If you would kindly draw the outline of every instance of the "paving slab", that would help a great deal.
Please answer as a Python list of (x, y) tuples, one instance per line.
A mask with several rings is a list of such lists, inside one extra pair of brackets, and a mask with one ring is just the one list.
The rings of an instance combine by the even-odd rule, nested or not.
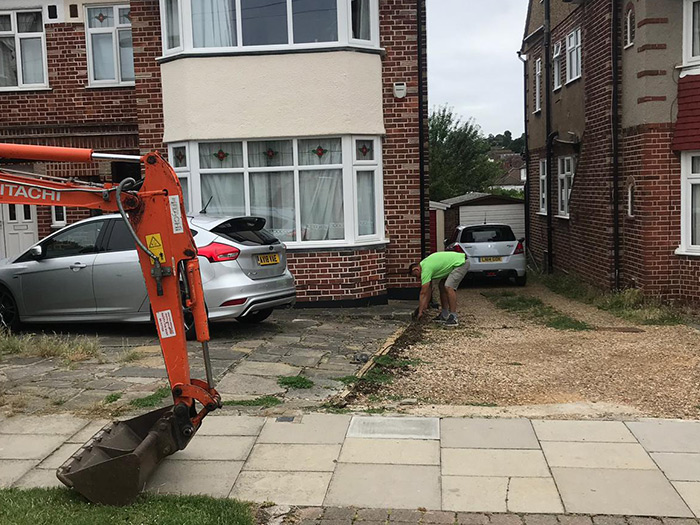
[(241, 374), (236, 372), (226, 374), (220, 382), (216, 386), (217, 390), (222, 396), (233, 395), (248, 395), (253, 396), (272, 395), (284, 393), (285, 389), (278, 385), (276, 379), (251, 375)]
[(478, 449), (456, 449), (442, 448), (442, 475), (471, 476), (509, 477), (549, 477), (550, 473), (541, 450), (500, 450)]
[(249, 458), (245, 463), (244, 470), (267, 471), (288, 471), (333, 472), (341, 449), (341, 445), (293, 444), (257, 444), (253, 448)]
[(70, 435), (80, 430), (88, 424), (88, 420), (75, 417), (66, 413), (53, 415), (49, 417), (41, 416), (30, 416), (18, 415), (6, 419), (0, 427), (0, 443), (2, 439), (2, 434), (28, 434), (35, 435), (39, 434), (54, 435)]
[(534, 420), (532, 422), (537, 438), (541, 441), (588, 442), (637, 443), (636, 439), (624, 423), (617, 421), (572, 421), (550, 420)]
[(252, 361), (244, 361), (237, 366), (236, 371), (237, 373), (257, 376), (270, 376), (274, 377), (281, 376), (295, 376), (299, 374), (301, 370), (300, 368), (280, 363), (254, 362)]
[(267, 419), (257, 443), (319, 444), (343, 444), (350, 420), (350, 416), (330, 414), (309, 414), (295, 417), (293, 422), (279, 422), (272, 418)]
[(506, 502), (508, 485), (508, 477), (476, 477), (454, 476), (442, 476), (442, 505), (445, 510), (472, 512), (507, 512)]
[(146, 490), (153, 493), (192, 495), (206, 495), (217, 498), (227, 498), (241, 470), (243, 461), (209, 461), (185, 462), (166, 459), (158, 467), (146, 486)]
[(659, 470), (638, 470), (575, 468), (551, 468), (567, 513), (681, 517), (692, 517), (693, 514), (670, 483)]
[(410, 509), (421, 508), (439, 510), (441, 506), (439, 466), (339, 464), (333, 476), (324, 505), (345, 507), (350, 506), (376, 508)]
[(564, 509), (553, 478), (511, 478), (509, 483), (507, 503), (509, 512), (528, 513), (563, 513)]
[(696, 421), (654, 420), (634, 422), (626, 423), (628, 427), (648, 452), (673, 452), (700, 453), (700, 422)]
[(68, 437), (67, 443), (75, 443), (82, 444), (86, 442), (99, 431), (111, 421), (108, 420), (100, 419), (87, 424), (83, 429), (82, 429), (74, 434), (69, 438)]
[(700, 481), (700, 454), (672, 453), (652, 453), (651, 456), (658, 466), (670, 481)]
[(395, 439), (415, 439), (440, 440), (440, 422), (438, 418), (391, 417), (372, 417), (356, 416), (352, 418), (347, 437), (358, 438)]
[(0, 488), (7, 488), (24, 476), (28, 472), (37, 464), (37, 460), (0, 460)]
[(257, 436), (260, 432), (265, 421), (265, 418), (259, 417), (210, 415), (204, 419), (200, 428), (197, 432), (197, 436), (213, 436), (217, 435), (230, 436)]
[(15, 459), (24, 460), (33, 459), (42, 460), (63, 444), (65, 437), (60, 435), (51, 436), (49, 435), (16, 435), (0, 435), (0, 459)]
[(45, 469), (50, 469), (55, 470), (57, 469), (76, 452), (80, 449), (81, 445), (74, 443), (65, 443), (40, 463), (36, 468)]
[(606, 468), (611, 469), (654, 469), (658, 468), (641, 445), (633, 443), (547, 442), (542, 442), (542, 448), (548, 463), (552, 467)]
[(122, 378), (127, 377), (154, 378), (166, 378), (167, 374), (164, 366), (159, 367), (124, 367), (112, 373), (113, 376)]
[(264, 502), (273, 502), (279, 505), (312, 506), (322, 506), (332, 476), (331, 472), (286, 472), (282, 474), (275, 472), (243, 471), (239, 476), (229, 497), (245, 501)]
[(700, 483), (696, 482), (674, 482), (673, 485), (689, 507), (692, 510), (696, 517), (700, 517)]
[(11, 486), (14, 488), (21, 488), (25, 489), (32, 488), (66, 487), (57, 479), (55, 470), (39, 469), (30, 470), (30, 471)]
[(346, 463), (391, 464), (436, 465), (440, 465), (440, 446), (438, 441), (430, 440), (403, 440), (377, 439), (347, 438), (343, 446), (339, 462)]
[(179, 451), (168, 458), (175, 460), (195, 460), (228, 461), (244, 461), (248, 456), (252, 448), (256, 438), (252, 436), (196, 436), (188, 445), (186, 449)]
[(441, 438), (442, 446), (446, 448), (477, 448), (500, 449), (539, 449), (539, 444), (529, 419), (484, 419), (446, 418), (441, 420)]

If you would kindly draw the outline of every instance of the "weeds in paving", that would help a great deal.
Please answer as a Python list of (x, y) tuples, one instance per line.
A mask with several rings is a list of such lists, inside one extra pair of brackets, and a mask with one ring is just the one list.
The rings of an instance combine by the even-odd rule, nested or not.
[(115, 393), (117, 392), (107, 395), (104, 399), (104, 404), (109, 404), (113, 403), (117, 401), (122, 397), (122, 393)]
[(98, 338), (79, 335), (78, 336), (59, 334), (17, 334), (4, 330), (0, 330), (0, 354), (11, 355), (33, 356), (45, 358), (55, 357), (60, 358), (67, 364), (99, 357), (101, 349)]
[(483, 294), (493, 301), (497, 307), (510, 312), (516, 313), (532, 319), (548, 327), (561, 330), (590, 330), (591, 328), (587, 323), (577, 320), (558, 311), (552, 307), (543, 303), (539, 298), (523, 295), (516, 294), (512, 292), (504, 292), (497, 294)]
[(384, 407), (371, 407), (364, 410), (364, 412), (368, 414), (380, 414), (385, 413), (387, 409)]
[(551, 290), (563, 296), (589, 304), (629, 321), (644, 325), (675, 325), (684, 323), (684, 319), (680, 312), (654, 298), (645, 297), (639, 289), (629, 289), (611, 293), (605, 293), (586, 284), (581, 280), (571, 275), (556, 274), (538, 276), (542, 283)]
[(168, 387), (163, 387), (158, 389), (155, 393), (144, 397), (131, 400), (129, 404), (134, 407), (139, 408), (149, 408), (159, 406), (164, 399), (171, 395), (171, 391)]
[(281, 401), (277, 396), (268, 395), (253, 399), (245, 400), (228, 400), (221, 403), (225, 406), (251, 406), (265, 408), (273, 407), (282, 403), (282, 399)]
[(305, 377), (301, 376), (278, 376), (277, 380), (277, 384), (285, 388), (304, 389), (311, 389), (314, 385), (313, 381)]
[(137, 361), (141, 359), (145, 356), (145, 353), (139, 351), (134, 349), (129, 349), (131, 350), (126, 350), (120, 355), (119, 360), (120, 362), (129, 363)]
[(404, 369), (410, 366), (416, 366), (425, 362), (419, 359), (402, 359), (398, 358), (388, 355), (382, 355), (374, 359), (375, 364), (382, 367), (389, 368), (400, 368)]
[(467, 406), (484, 407), (497, 407), (498, 405), (494, 403), (486, 402), (469, 402), (465, 403)]

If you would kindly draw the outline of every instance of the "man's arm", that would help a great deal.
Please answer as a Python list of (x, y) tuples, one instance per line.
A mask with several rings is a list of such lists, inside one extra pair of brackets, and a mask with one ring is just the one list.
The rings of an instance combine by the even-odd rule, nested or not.
[(422, 314), (428, 309), (430, 301), (432, 294), (432, 284), (433, 283), (429, 282), (421, 286), (419, 304), (418, 318), (421, 318)]

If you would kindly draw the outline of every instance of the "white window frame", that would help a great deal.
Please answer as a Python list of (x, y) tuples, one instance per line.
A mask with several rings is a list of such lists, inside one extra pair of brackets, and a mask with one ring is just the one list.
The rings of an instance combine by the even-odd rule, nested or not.
[[(170, 143), (168, 146), (168, 158), (172, 167), (181, 182), (183, 180), (187, 181), (188, 193), (188, 199), (183, 203), (187, 213), (193, 213), (198, 212), (200, 208), (194, 209), (193, 207), (191, 179), (190, 175), (191, 169), (191, 150), (189, 142), (179, 142), (177, 143)], [(184, 166), (175, 167), (174, 150), (182, 146), (185, 150), (186, 159)]]
[(700, 245), (692, 245), (692, 190), (694, 185), (700, 185), (700, 173), (692, 173), (692, 161), (693, 157), (700, 157), (700, 151), (683, 151), (681, 154), (681, 241), (680, 245), (676, 251), (676, 254), (685, 255), (693, 255), (700, 256)]
[[(62, 206), (51, 206), (51, 227), (56, 229), (64, 227), (67, 225), (67, 208)], [(63, 211), (63, 219), (58, 221), (56, 213), (57, 208), (61, 208)]]
[(582, 47), (581, 28), (576, 28), (568, 34), (566, 39), (567, 61), (567, 84), (576, 80), (582, 76)]
[(539, 164), (539, 214), (547, 215), (547, 204), (548, 200), (547, 183), (547, 159), (540, 159)]
[(700, 65), (700, 55), (694, 56), (693, 51), (693, 5), (700, 0), (684, 0), (683, 13), (683, 66), (696, 66)]
[(379, 27), (379, 0), (370, 0), (371, 40), (352, 39), (351, 0), (337, 0), (337, 18), (338, 40), (329, 42), (299, 43), (293, 43), (293, 19), (292, 0), (285, 0), (287, 5), (287, 44), (263, 45), (243, 45), (243, 37), (241, 13), (241, 0), (234, 0), (236, 5), (236, 45), (224, 47), (194, 47), (193, 36), (191, 2), (200, 0), (176, 0), (179, 12), (180, 32), (181, 38), (179, 47), (166, 50), (167, 32), (165, 16), (165, 0), (160, 0), (161, 30), (163, 45), (163, 56), (170, 56), (180, 54), (243, 54), (247, 52), (255, 53), (268, 51), (338, 48), (350, 46), (358, 48), (373, 49), (380, 50)]
[(537, 113), (541, 111), (541, 104), (542, 82), (542, 62), (541, 58), (537, 58), (535, 62), (535, 77), (534, 100), (534, 109), (533, 113)]
[(628, 7), (625, 16), (625, 23), (624, 36), (625, 42), (624, 49), (628, 49), (634, 45), (634, 38), (633, 34), (636, 34), (634, 30), (635, 19), (635, 12), (634, 7)]
[(555, 42), (553, 48), (552, 64), (553, 70), (553, 91), (559, 90), (562, 86), (562, 63), (561, 59), (562, 57), (561, 50), (562, 46), (561, 42)]
[[(89, 86), (96, 87), (135, 86), (135, 80), (122, 80), (121, 75), (121, 62), (119, 52), (119, 31), (127, 29), (132, 30), (132, 24), (119, 24), (119, 9), (130, 9), (130, 4), (85, 4), (85, 26), (86, 42), (88, 62), (88, 78)], [(111, 34), (115, 72), (115, 79), (97, 80), (94, 77), (94, 56), (92, 46), (92, 34)], [(96, 9), (94, 8), (113, 9), (114, 26), (105, 28), (89, 28), (88, 9)]]
[[(45, 20), (45, 13), (40, 9), (27, 9), (12, 11), (0, 11), (0, 15), (10, 15), (11, 27), (11, 31), (0, 31), (0, 37), (8, 37), (13, 36), (15, 40), (15, 50), (17, 66), (17, 74), (18, 86), (12, 86), (0, 87), (0, 92), (11, 91), (45, 89), (49, 89), (48, 77)], [(31, 84), (23, 82), (21, 40), (26, 39), (38, 38), (41, 37), (43, 72), (44, 82)], [(17, 13), (30, 13), (32, 12), (40, 12), (42, 19), (42, 33), (19, 33), (17, 30)]]
[[(575, 159), (571, 156), (562, 156), (557, 159), (558, 173), (558, 191), (557, 193), (558, 209), (557, 217), (564, 218), (569, 218), (569, 209), (571, 192), (574, 180), (575, 172)], [(570, 182), (567, 183), (567, 176), (570, 176)], [(565, 166), (569, 163), (569, 169)], [(562, 193), (566, 196), (562, 199)], [(566, 191), (562, 192), (562, 188)]]
[[(282, 137), (258, 139), (225, 139), (214, 141), (198, 141), (172, 143), (168, 145), (168, 155), (172, 158), (174, 147), (187, 146), (188, 167), (175, 169), (179, 178), (188, 178), (189, 206), (190, 213), (198, 213), (202, 206), (201, 177), (202, 171), (199, 166), (199, 144), (211, 142), (241, 142), (244, 160), (242, 168), (213, 168), (204, 170), (204, 173), (242, 173), (244, 177), (244, 189), (245, 215), (251, 215), (250, 192), (250, 174), (258, 172), (281, 171), (293, 172), (295, 193), (295, 228), (298, 233), (301, 222), (301, 213), (299, 193), (299, 171), (335, 169), (342, 170), (345, 235), (345, 239), (316, 241), (283, 241), (289, 249), (308, 249), (328, 247), (342, 247), (386, 243), (384, 227), (384, 206), (382, 156), (381, 139), (377, 136), (343, 136), (302, 137), (296, 138)], [(269, 141), (282, 140), (292, 140), (294, 164), (289, 166), (261, 167), (248, 167), (248, 142)], [(341, 138), (343, 164), (333, 165), (311, 166), (299, 165), (298, 142), (302, 140), (324, 139)], [(374, 170), (375, 208), (375, 234), (359, 236), (357, 172)], [(355, 159), (355, 140), (373, 140), (374, 160), (366, 161)]]

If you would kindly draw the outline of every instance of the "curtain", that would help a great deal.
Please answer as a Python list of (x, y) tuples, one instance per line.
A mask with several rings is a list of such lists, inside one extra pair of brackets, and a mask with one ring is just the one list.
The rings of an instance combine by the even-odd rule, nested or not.
[(371, 40), (371, 27), (370, 4), (370, 0), (352, 0), (352, 38), (362, 40)]
[(167, 49), (171, 49), (179, 47), (181, 44), (179, 14), (179, 4), (178, 0), (165, 0), (166, 18), (166, 27)]
[(336, 240), (345, 238), (344, 223), (343, 194), (342, 181), (342, 169), (331, 170), (300, 171), (300, 185), (301, 227), (302, 241)]
[(132, 34), (131, 30), (121, 30), (118, 32), (119, 46), (120, 65), (121, 81), (131, 81), (135, 80)]
[(202, 173), (201, 178), (202, 208), (206, 207), (207, 214), (215, 214), (238, 216), (245, 215), (244, 180), (243, 174), (239, 174)]
[(291, 140), (278, 140), (276, 141), (254, 141), (248, 142), (248, 162), (250, 167), (266, 167), (293, 166), (293, 149)]
[(189, 201), (189, 181), (187, 177), (179, 177), (179, 180), (181, 187), (183, 195), (183, 202), (186, 212), (187, 213), (191, 213)]
[(342, 164), (342, 147), (341, 138), (335, 139), (306, 139), (298, 141), (299, 159), (299, 165), (308, 166), (313, 166), (335, 164)]
[(192, 3), (192, 14), (193, 40), (195, 48), (218, 47), (229, 47), (237, 45), (235, 0), (199, 0)]
[(91, 35), (92, 49), (93, 75), (95, 80), (115, 80), (114, 50), (111, 33), (97, 33)]
[(17, 69), (17, 63), (15, 57), (15, 41), (13, 36), (8, 38), (0, 38), (0, 87), (18, 86)]
[(358, 206), (358, 231), (359, 235), (374, 235), (376, 232), (376, 213), (374, 183), (374, 171), (358, 171), (357, 176)]
[(700, 245), (700, 184), (691, 184), (691, 245), (696, 246)]
[(20, 47), (22, 66), (22, 79), (24, 84), (44, 84), (43, 48), (41, 38), (20, 38)]
[(266, 229), (281, 241), (296, 241), (294, 190), (294, 180), (292, 172), (258, 172), (250, 174), (251, 215), (264, 217), (266, 221)]

